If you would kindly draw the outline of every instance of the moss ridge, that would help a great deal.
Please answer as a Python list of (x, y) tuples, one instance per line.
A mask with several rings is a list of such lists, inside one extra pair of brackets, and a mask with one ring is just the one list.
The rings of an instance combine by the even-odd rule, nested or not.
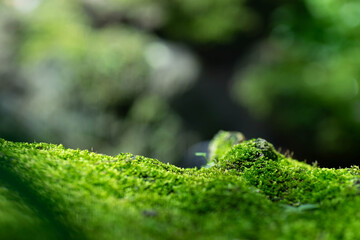
[[(359, 167), (345, 169), (328, 169), (309, 165), (284, 156), (276, 151), (273, 145), (262, 139), (253, 139), (246, 141), (230, 137), (235, 135), (224, 132), (217, 135), (223, 139), (212, 149), (216, 152), (213, 167), (197, 169), (184, 169), (152, 159), (127, 153), (122, 153), (114, 157), (81, 150), (66, 149), (62, 146), (42, 143), (14, 143), (0, 139), (0, 168), (7, 170), (29, 185), (31, 190), (49, 203), (47, 211), (67, 228), (76, 230), (86, 239), (186, 239), (190, 238), (201, 239), (294, 239), (315, 238), (324, 239), (353, 239), (360, 238), (357, 210), (360, 206), (359, 189)], [(14, 220), (19, 227), (24, 224), (20, 216)], [(29, 218), (40, 218), (37, 212)], [(334, 223), (328, 219), (338, 219)]]

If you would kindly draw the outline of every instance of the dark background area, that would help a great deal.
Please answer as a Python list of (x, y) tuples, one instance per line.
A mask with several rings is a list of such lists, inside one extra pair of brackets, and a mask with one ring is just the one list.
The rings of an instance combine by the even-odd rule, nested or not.
[(184, 166), (199, 165), (188, 163), (194, 151), (203, 151), (207, 144), (198, 144), (210, 139), (220, 130), (242, 131), (247, 138), (261, 137), (267, 139), (283, 152), (288, 151), (294, 152), (294, 157), (310, 163), (316, 161), (323, 167), (344, 167), (358, 164), (360, 152), (360, 100), (358, 89), (360, 78), (360, 2), (333, 0), (292, 1), (200, 0), (167, 1), (161, 0), (146, 1), (142, 0), (78, 0), (74, 1), (8, 0), (0, 3), (0, 138), (16, 141), (43, 141), (115, 155), (121, 152), (130, 152), (157, 158), (162, 161)]

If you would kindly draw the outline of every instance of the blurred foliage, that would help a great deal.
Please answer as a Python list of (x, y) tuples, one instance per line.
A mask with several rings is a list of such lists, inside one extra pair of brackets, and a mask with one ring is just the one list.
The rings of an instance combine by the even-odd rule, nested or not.
[(358, 42), (360, 23), (359, 19), (360, 3), (356, 1), (340, 1), (336, 0), (322, 1), (316, 0), (290, 4), (279, 7), (273, 14), (273, 25), (271, 34), (260, 46), (251, 64), (241, 70), (235, 78), (233, 92), (235, 97), (257, 117), (271, 121), (276, 127), (276, 131), (280, 131), (299, 142), (310, 151), (326, 156), (347, 156), (356, 153), (357, 145), (360, 139), (360, 99), (359, 95), (360, 67), (360, 46)]
[[(26, 132), (30, 137), (26, 140), (61, 142), (67, 145), (84, 148), (94, 148), (98, 151), (115, 154), (122, 151), (144, 154), (173, 161), (185, 151), (186, 146), (197, 139), (196, 134), (185, 130), (182, 121), (167, 103), (171, 97), (182, 92), (192, 85), (198, 73), (197, 59), (186, 48), (163, 41), (158, 38), (140, 30), (121, 24), (99, 28), (92, 28), (89, 19), (79, 1), (44, 1), (29, 12), (20, 15), (15, 20), (19, 25), (14, 38), (19, 42), (10, 53), (15, 56), (14, 67), (22, 94), (15, 94), (2, 77), (4, 85), (3, 91), (14, 93), (13, 99), (4, 96), (3, 102), (9, 105), (8, 109), (1, 107), (1, 112), (3, 124), (2, 135), (11, 135), (15, 127), (5, 121), (11, 117), (20, 119), (16, 125), (27, 127), (26, 131), (20, 131), (19, 136)], [(170, 144), (176, 136), (180, 144)], [(21, 141), (25, 136), (18, 137)]]
[[(229, 105), (215, 111), (213, 98), (221, 98), (220, 104), (226, 103), (230, 90), (215, 96), (207, 88), (212, 77), (218, 79), (215, 91), (228, 84), (229, 76), (233, 75), (232, 96), (254, 116), (268, 123), (273, 130), (272, 135), (281, 135), (284, 142), (292, 142), (318, 157), (339, 159), (339, 155), (357, 159), (356, 144), (360, 139), (360, 100), (358, 96), (360, 47), (357, 42), (360, 24), (359, 16), (360, 4), (356, 1), (324, 0), (279, 0), (275, 1), (217, 0), (179, 1), (147, 0), (58, 0), (54, 1), (36, 0), (4, 0), (0, 5), (0, 136), (10, 140), (42, 141), (60, 143), (73, 147), (87, 148), (106, 153), (130, 152), (158, 158), (164, 161), (176, 162), (192, 144), (214, 134), (198, 128), (225, 129), (224, 123), (236, 126), (247, 135), (247, 129), (254, 128), (252, 119), (250, 125), (240, 125), (238, 117), (228, 118), (239, 110)], [(190, 91), (197, 97), (183, 102), (189, 103), (187, 116), (171, 103), (183, 101), (183, 97)], [(235, 75), (233, 64), (235, 58), (241, 63)], [(201, 89), (209, 94), (199, 94), (195, 89)], [(205, 65), (213, 60), (217, 64)], [(242, 112), (236, 115), (246, 118)]]
[(245, 32), (253, 29), (257, 23), (257, 16), (249, 7), (245, 6), (245, 0), (199, 0), (195, 1), (189, 0), (177, 0), (173, 1), (157, 0), (148, 1), (142, 0), (110, 0), (106, 2), (93, 0), (84, 0), (85, 5), (93, 11), (100, 19), (109, 19), (109, 16), (116, 16), (121, 19), (148, 30), (163, 29), (168, 36), (185, 41), (196, 42), (198, 43), (219, 42), (230, 40), (239, 32)]
[[(2, 65), (0, 71), (7, 71), (13, 75), (1, 77), (2, 93), (0, 110), (1, 118), (0, 135), (12, 140), (43, 141), (61, 143), (73, 147), (87, 148), (106, 153), (131, 152), (159, 158), (165, 161), (176, 162), (189, 146), (200, 139), (199, 133), (187, 128), (183, 120), (169, 104), (173, 98), (188, 90), (195, 82), (199, 74), (200, 64), (196, 56), (184, 45), (169, 40), (185, 41), (199, 44), (218, 43), (231, 40), (239, 32), (249, 31), (254, 25), (256, 17), (244, 4), (244, 0), (178, 1), (111, 0), (107, 1), (87, 0), (72, 1), (68, 0), (47, 1), (35, 0), (23, 1), (8, 0), (0, 3), (3, 13), (1, 23), (0, 46), (4, 51), (0, 53), (0, 59), (8, 65)], [(9, 61), (10, 54), (14, 61)], [(227, 17), (223, 17), (226, 11)]]

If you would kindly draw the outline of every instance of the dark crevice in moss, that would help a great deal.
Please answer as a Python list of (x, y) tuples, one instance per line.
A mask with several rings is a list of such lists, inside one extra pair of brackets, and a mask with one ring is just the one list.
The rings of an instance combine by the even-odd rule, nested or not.
[[(19, 177), (15, 174), (5, 165), (7, 161), (11, 161), (13, 159), (8, 159), (0, 154), (0, 181), (3, 186), (18, 194), (27, 206), (28, 205), (31, 209), (37, 213), (40, 218), (44, 223), (47, 230), (53, 234), (57, 239), (80, 240), (85, 240), (84, 234), (77, 230), (71, 228), (58, 219), (58, 214), (53, 211), (54, 207), (49, 201), (41, 196), (29, 186), (29, 184), (25, 182)], [(33, 237), (35, 236), (29, 236), (29, 239)]]

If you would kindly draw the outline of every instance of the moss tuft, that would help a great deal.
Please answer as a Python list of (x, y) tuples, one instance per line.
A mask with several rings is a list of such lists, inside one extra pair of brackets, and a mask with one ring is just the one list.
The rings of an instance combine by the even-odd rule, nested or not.
[(222, 156), (219, 160), (219, 164), (227, 169), (232, 169), (243, 170), (244, 168), (248, 168), (254, 165), (261, 167), (268, 161), (277, 161), (280, 154), (276, 152), (273, 146), (264, 139), (259, 138), (244, 142), (234, 146)]

